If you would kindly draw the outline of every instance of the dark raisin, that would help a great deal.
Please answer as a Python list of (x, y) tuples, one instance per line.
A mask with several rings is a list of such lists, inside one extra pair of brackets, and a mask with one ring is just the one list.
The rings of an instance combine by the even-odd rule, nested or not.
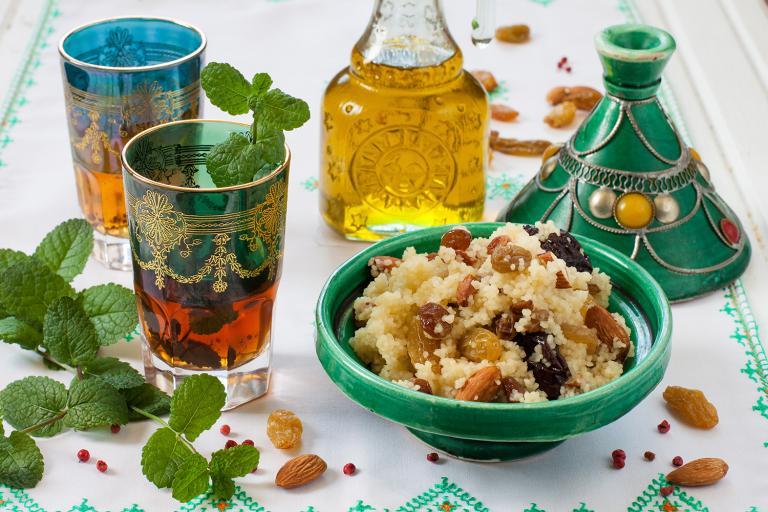
[(535, 226), (529, 225), (524, 225), (523, 228), (530, 236), (534, 236), (538, 234), (539, 230)]
[(434, 339), (440, 339), (444, 338), (450, 334), (453, 325), (442, 319), (451, 313), (442, 305), (435, 303), (428, 303), (421, 306), (418, 311), (418, 316), (422, 332), (427, 336)]
[(569, 233), (561, 230), (559, 234), (553, 233), (548, 236), (545, 240), (541, 242), (541, 246), (544, 251), (550, 251), (559, 258), (565, 261), (568, 266), (572, 266), (581, 272), (592, 272), (593, 268), (589, 258), (584, 252), (578, 241)]
[(455, 250), (466, 250), (469, 246), (472, 240), (472, 235), (466, 228), (458, 227), (448, 231), (442, 236), (440, 245), (443, 246), (452, 248)]
[(503, 313), (494, 320), (494, 330), (496, 334), (500, 339), (511, 340), (515, 337), (516, 333), (514, 326), (516, 319), (511, 313)]
[(517, 336), (514, 341), (525, 351), (527, 358), (532, 355), (537, 345), (541, 346), (542, 360), (538, 362), (528, 361), (528, 368), (533, 374), (539, 385), (539, 389), (545, 392), (549, 399), (557, 399), (560, 395), (560, 388), (570, 377), (570, 372), (567, 363), (556, 345), (552, 347), (547, 341), (547, 334), (543, 332), (535, 332), (533, 333), (525, 333)]
[(501, 382), (504, 393), (507, 399), (511, 401), (512, 392), (525, 393), (525, 388), (516, 378), (509, 376), (502, 378)]

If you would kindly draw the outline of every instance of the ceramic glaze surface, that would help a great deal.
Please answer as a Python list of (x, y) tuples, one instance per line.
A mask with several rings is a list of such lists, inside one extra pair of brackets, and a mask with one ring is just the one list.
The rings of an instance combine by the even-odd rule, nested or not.
[[(335, 384), (354, 401), (381, 416), (406, 426), (425, 442), (456, 456), (478, 460), (497, 460), (519, 458), (553, 447), (568, 438), (601, 427), (624, 415), (642, 400), (660, 381), (668, 363), (671, 319), (668, 303), (662, 290), (646, 271), (630, 259), (599, 243), (578, 237), (594, 265), (611, 276), (614, 285), (608, 310), (621, 313), (628, 322), (637, 354), (626, 361), (624, 374), (616, 380), (583, 395), (541, 403), (513, 404), (467, 402), (428, 395), (407, 389), (380, 378), (362, 364), (348, 343), (355, 330), (352, 303), (371, 280), (367, 262), (374, 255), (402, 256), (405, 247), (414, 246), (418, 252), (431, 252), (438, 248), (442, 235), (449, 227), (439, 227), (403, 235), (373, 245), (346, 262), (331, 276), (319, 298), (316, 315), (316, 350), (322, 365)], [(488, 237), (500, 223), (466, 223), (474, 237)]]

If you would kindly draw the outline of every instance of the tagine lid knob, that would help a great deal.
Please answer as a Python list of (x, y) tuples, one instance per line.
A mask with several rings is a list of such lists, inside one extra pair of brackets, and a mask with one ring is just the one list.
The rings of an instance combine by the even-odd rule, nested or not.
[(635, 100), (651, 97), (656, 93), (661, 81), (661, 74), (669, 59), (676, 49), (675, 39), (667, 32), (658, 28), (641, 24), (623, 24), (607, 27), (595, 36), (595, 45), (604, 70), (603, 81), (608, 93), (617, 97)]

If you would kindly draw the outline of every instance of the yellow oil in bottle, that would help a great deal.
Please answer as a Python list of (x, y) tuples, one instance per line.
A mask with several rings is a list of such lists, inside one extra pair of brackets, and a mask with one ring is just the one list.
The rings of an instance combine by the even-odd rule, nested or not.
[[(356, 46), (349, 66), (335, 76), (326, 89), (323, 105), (323, 129), (321, 167), (319, 184), (321, 213), (328, 224), (350, 239), (373, 240), (424, 227), (481, 220), (484, 206), (484, 174), (488, 153), (488, 107), (487, 96), (481, 85), (462, 68), (462, 56), (458, 46), (444, 59), (432, 65), (413, 67), (401, 67), (369, 61)], [(389, 51), (407, 47), (417, 56), (423, 42), (406, 38), (386, 42)]]

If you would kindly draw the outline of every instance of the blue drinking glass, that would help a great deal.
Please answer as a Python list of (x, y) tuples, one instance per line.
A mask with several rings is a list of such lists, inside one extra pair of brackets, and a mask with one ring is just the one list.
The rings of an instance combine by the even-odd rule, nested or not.
[(206, 38), (200, 30), (186, 23), (163, 18), (121, 17), (92, 22), (73, 29), (64, 36), (59, 45), (71, 148), (80, 206), (86, 219), (93, 225), (95, 238), (94, 257), (110, 268), (125, 270), (132, 269), (123, 186), (121, 153), (124, 146), (132, 137), (150, 127), (181, 119), (192, 119), (201, 117), (201, 100), (200, 73), (203, 66)]

